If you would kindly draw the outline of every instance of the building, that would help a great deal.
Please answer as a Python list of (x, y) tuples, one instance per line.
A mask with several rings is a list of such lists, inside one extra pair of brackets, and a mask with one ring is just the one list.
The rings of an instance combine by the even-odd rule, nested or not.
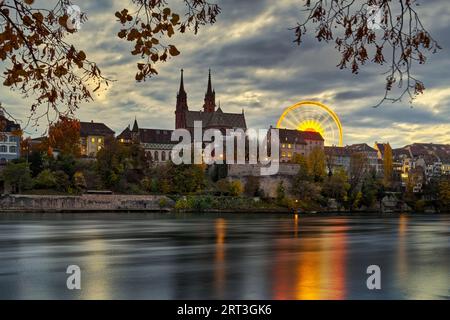
[(172, 142), (171, 137), (173, 130), (163, 129), (153, 129), (139, 128), (136, 118), (131, 130), (129, 126), (122, 131), (117, 137), (118, 141), (126, 144), (139, 143), (150, 160), (155, 163), (162, 163), (171, 160), (171, 153), (172, 147), (178, 142)]
[(21, 129), (20, 125), (6, 118), (2, 109), (0, 109), (0, 165), (3, 165), (12, 160), (20, 158), (20, 145)]
[(316, 132), (305, 131), (301, 131), (294, 129), (279, 129), (279, 135), (280, 149), (279, 154), (280, 158), (280, 162), (291, 162), (296, 154), (304, 156), (308, 156), (313, 149), (316, 148), (323, 150), (324, 146), (324, 140), (320, 133)]
[(92, 121), (90, 122), (80, 122), (80, 135), (81, 155), (88, 157), (95, 157), (97, 153), (100, 149), (104, 147), (105, 140), (109, 138), (113, 138), (115, 132), (108, 127), (103, 123), (97, 123)]
[(339, 170), (343, 170), (348, 173), (350, 170), (351, 152), (345, 147), (331, 146), (327, 146), (324, 148), (326, 159), (327, 171), (333, 173)]
[(394, 168), (401, 169), (402, 185), (405, 186), (410, 180), (411, 171), (422, 167), (425, 178), (424, 183), (428, 182), (432, 179), (446, 174), (450, 174), (450, 145), (443, 144), (423, 143), (415, 143), (393, 150), (394, 164)]
[(188, 129), (192, 134), (195, 121), (201, 121), (203, 129), (219, 129), (225, 135), (227, 129), (241, 129), (245, 131), (247, 128), (244, 112), (240, 113), (228, 113), (223, 111), (220, 105), (217, 108), (215, 97), (215, 91), (212, 86), (211, 76), (211, 72), (209, 69), (207, 88), (204, 99), (203, 109), (198, 111), (189, 110), (187, 99), (187, 94), (184, 87), (183, 70), (181, 70), (180, 88), (177, 95), (175, 115), (175, 129)]
[(363, 154), (366, 157), (368, 164), (369, 169), (374, 171), (378, 173), (382, 172), (382, 167), (380, 167), (378, 159), (378, 151), (365, 143), (360, 143), (362, 144), (355, 144), (344, 147), (352, 154), (353, 153)]

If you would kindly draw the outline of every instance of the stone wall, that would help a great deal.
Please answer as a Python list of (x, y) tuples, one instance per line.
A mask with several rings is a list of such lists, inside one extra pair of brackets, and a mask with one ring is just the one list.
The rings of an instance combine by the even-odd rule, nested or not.
[[(262, 165), (260, 164), (229, 164), (228, 167), (228, 176), (233, 178), (233, 177), (256, 176), (260, 176)], [(272, 176), (293, 176), (297, 174), (299, 170), (299, 164), (283, 163), (279, 163), (279, 169), (277, 174)]]
[(121, 210), (125, 211), (130, 210), (146, 210), (151, 211), (156, 210), (160, 210), (160, 200), (164, 198), (168, 208), (173, 205), (173, 201), (164, 196), (154, 195), (100, 195), (87, 194), (80, 196), (65, 196), (47, 195), (43, 196), (37, 195), (8, 195), (0, 197), (0, 210), (19, 210), (42, 211), (106, 211), (110, 210), (112, 211)]

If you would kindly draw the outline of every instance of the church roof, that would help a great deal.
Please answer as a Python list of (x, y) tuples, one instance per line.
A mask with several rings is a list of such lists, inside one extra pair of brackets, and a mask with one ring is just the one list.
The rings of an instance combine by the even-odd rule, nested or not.
[(245, 129), (247, 128), (245, 119), (245, 115), (241, 113), (226, 113), (219, 109), (214, 112), (192, 111), (186, 111), (186, 124), (188, 128), (194, 128), (194, 121), (202, 121), (202, 125), (204, 128), (211, 127), (217, 127), (240, 128)]

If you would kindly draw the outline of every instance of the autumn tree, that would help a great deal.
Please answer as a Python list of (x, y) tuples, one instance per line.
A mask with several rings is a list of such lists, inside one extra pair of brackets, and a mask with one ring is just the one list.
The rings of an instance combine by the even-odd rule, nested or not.
[(60, 116), (59, 121), (49, 126), (48, 137), (45, 138), (43, 143), (44, 147), (51, 154), (56, 148), (63, 155), (70, 155), (76, 157), (80, 156), (80, 122), (76, 119), (71, 118), (63, 116)]
[[(295, 33), (295, 41), (299, 46), (311, 27), (313, 33), (318, 41), (332, 42), (341, 57), (337, 65), (341, 70), (349, 67), (352, 73), (357, 74), (362, 66), (370, 62), (380, 65), (387, 65), (385, 94), (377, 106), (386, 101), (399, 101), (406, 95), (411, 101), (425, 89), (424, 83), (413, 75), (413, 67), (425, 63), (429, 53), (434, 53), (441, 48), (438, 43), (425, 28), (420, 18), (419, 11), (419, 0), (365, 0), (361, 1), (347, 0), (332, 1), (318, 0), (304, 0), (304, 18), (292, 28)], [(395, 83), (399, 87), (399, 92), (391, 93)]]
[(326, 157), (324, 152), (323, 149), (316, 147), (310, 153), (307, 158), (307, 165), (309, 173), (309, 174), (313, 179), (315, 182), (323, 181), (327, 173), (326, 172)]
[[(78, 107), (80, 102), (92, 100), (92, 91), (107, 83), (96, 64), (88, 59), (85, 51), (76, 49), (72, 43), (66, 41), (66, 36), (77, 31), (71, 24), (66, 8), (70, 5), (69, 1), (57, 1), (54, 7), (49, 9), (36, 7), (34, 0), (2, 0), (0, 4), (0, 61), (3, 61), (4, 71), (2, 77), (4, 86), (17, 90), (25, 97), (36, 97), (31, 107), (31, 116), (29, 120), (37, 120), (52, 110), (65, 115), (73, 113)], [(82, 13), (79, 18), (83, 20), (87, 17)]]
[[(48, 8), (33, 0), (0, 0), (0, 60), (4, 69), (3, 76), (3, 85), (20, 92), (25, 97), (34, 97), (29, 120), (35, 123), (42, 117), (49, 117), (49, 111), (54, 110), (56, 115), (71, 116), (83, 101), (92, 101), (95, 91), (107, 89), (109, 79), (103, 76), (97, 64), (89, 59), (85, 51), (76, 48), (68, 35), (77, 32), (77, 24), (74, 19), (84, 22), (88, 16), (82, 11), (73, 16), (69, 10), (74, 5), (68, 0), (58, 0), (53, 7)], [(177, 33), (183, 34), (190, 30), (196, 33), (202, 25), (214, 23), (220, 11), (219, 5), (203, 0), (183, 0), (184, 10), (177, 12), (170, 8), (166, 0), (133, 0), (128, 2), (128, 7), (114, 14), (122, 27), (118, 34), (119, 38), (132, 42), (134, 46), (131, 54), (142, 57), (142, 62), (137, 62), (136, 80), (140, 81), (158, 73), (154, 65), (159, 61), (165, 61), (171, 56), (180, 54), (174, 43), (168, 43), (168, 39)]]

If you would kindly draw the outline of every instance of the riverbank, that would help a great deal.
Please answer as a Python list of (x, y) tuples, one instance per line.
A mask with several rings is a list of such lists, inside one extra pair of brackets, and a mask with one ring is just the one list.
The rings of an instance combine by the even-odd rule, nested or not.
[[(105, 194), (61, 195), (22, 195), (4, 195), (0, 197), (0, 213), (112, 213), (110, 212), (125, 213), (165, 212), (168, 213), (175, 212), (194, 213), (203, 212), (213, 213), (280, 214), (296, 214), (294, 210), (288, 208), (271, 205), (257, 204), (251, 203), (255, 200), (246, 198), (238, 199), (233, 199), (242, 202), (230, 206), (230, 201), (226, 202), (221, 199), (212, 198), (224, 205), (218, 208), (216, 207), (201, 207), (198, 203), (193, 205), (195, 207), (178, 207), (179, 202), (163, 195), (127, 195)], [(366, 210), (348, 211), (327, 210), (315, 211), (300, 211), (298, 214), (310, 216), (396, 216), (407, 211), (390, 211), (380, 212), (379, 210), (365, 209)], [(434, 214), (438, 212), (425, 212), (429, 214)]]

